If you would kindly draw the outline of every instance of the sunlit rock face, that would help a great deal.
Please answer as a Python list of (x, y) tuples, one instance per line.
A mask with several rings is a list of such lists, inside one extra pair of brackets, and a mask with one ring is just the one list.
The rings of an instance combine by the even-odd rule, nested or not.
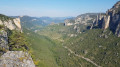
[(35, 66), (30, 55), (26, 52), (20, 51), (9, 51), (7, 52), (1, 56), (0, 61), (0, 67), (35, 67)]
[(0, 19), (0, 25), (3, 25), (3, 23)]
[(69, 26), (74, 25), (74, 21), (73, 23), (70, 19), (67, 19), (63, 22), (65, 22), (65, 26)]
[(35, 67), (35, 66), (31, 57), (29, 53), (28, 52), (18, 51), (10, 51), (9, 40), (10, 39), (9, 36), (11, 33), (9, 33), (13, 30), (19, 31), (19, 34), (22, 30), (21, 29), (20, 19), (18, 18), (13, 19), (13, 18), (8, 17), (4, 15), (0, 14), (0, 67)]
[(87, 25), (88, 23), (86, 22), (91, 21), (92, 21), (92, 23), (95, 18), (93, 17), (97, 15), (90, 13), (92, 14), (84, 14), (77, 16), (75, 20), (75, 24), (82, 24)]
[(17, 27), (21, 30), (21, 27), (20, 18), (15, 18), (17, 19), (13, 19), (14, 22)]
[(0, 25), (4, 25), (5, 26), (9, 29), (11, 30), (15, 30), (22, 31), (21, 26), (20, 18), (14, 18), (16, 19), (10, 18), (5, 19), (4, 17), (2, 18), (0, 18)]
[(13, 24), (13, 21), (11, 20), (7, 20), (9, 21), (3, 21), (3, 24), (8, 28), (11, 30), (13, 30), (17, 27)]
[(112, 32), (113, 30), (113, 33), (117, 35), (119, 38), (120, 36), (120, 1), (118, 1), (113, 7), (106, 12), (106, 14), (100, 15), (99, 16), (99, 17), (95, 22), (92, 27), (96, 26), (95, 25), (99, 27), (100, 28), (105, 29), (109, 28)]
[(104, 20), (102, 24), (102, 28), (105, 29), (107, 29), (109, 26), (110, 20), (110, 16), (104, 16), (103, 19)]
[[(0, 49), (9, 50), (8, 43), (8, 39), (9, 33), (8, 29), (11, 30), (16, 30), (21, 32), (22, 31), (21, 28), (20, 20), (21, 19), (17, 18), (14, 19), (1, 14), (0, 15)], [(0, 50), (0, 54), (5, 52), (1, 51)]]
[(73, 19), (67, 19), (63, 22), (65, 22), (65, 26), (78, 25), (82, 25), (80, 24), (85, 25), (89, 25), (93, 23), (93, 22), (96, 18), (98, 14), (99, 13), (85, 13), (87, 14), (83, 14), (79, 15)]

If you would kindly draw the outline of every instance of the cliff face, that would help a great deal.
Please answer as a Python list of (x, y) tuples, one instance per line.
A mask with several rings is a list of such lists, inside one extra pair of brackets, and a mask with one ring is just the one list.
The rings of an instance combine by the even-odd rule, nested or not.
[[(3, 49), (3, 48), (7, 50), (9, 49), (8, 44), (8, 33), (3, 29), (1, 30), (0, 31), (0, 48)], [(4, 52), (3, 50), (3, 52), (1, 51), (0, 51), (2, 55)]]
[(17, 30), (22, 31), (21, 27), (20, 18), (14, 18), (16, 19), (10, 18), (8, 17), (0, 14), (0, 25), (3, 25), (7, 27), (8, 29), (13, 30)]
[(105, 29), (110, 28), (111, 32), (112, 30), (114, 34), (115, 32), (116, 36), (117, 34), (119, 38), (120, 36), (120, 1), (118, 2), (110, 9), (106, 12), (106, 14), (99, 15), (99, 16), (98, 20), (97, 18), (93, 25), (94, 28), (95, 24), (97, 26), (100, 28)]
[(21, 30), (21, 27), (20, 18), (15, 18), (17, 19), (13, 19), (13, 21), (17, 27), (17, 28)]
[[(79, 34), (77, 33), (81, 33), (85, 31), (90, 28), (91, 24), (92, 25), (96, 18), (99, 13), (85, 13), (87, 14), (82, 14), (74, 18), (70, 18), (65, 20), (64, 23), (65, 27), (66, 26), (72, 27), (70, 29), (72, 33), (70, 36), (74, 33), (76, 33)], [(75, 34), (75, 36), (77, 35)], [(68, 36), (69, 36), (69, 35), (68, 34)]]
[(74, 25), (74, 23), (75, 21), (71, 19), (67, 19), (63, 22), (65, 22), (65, 26), (69, 26)]
[(89, 25), (93, 23), (93, 22), (96, 18), (98, 14), (96, 13), (85, 13), (87, 14), (82, 14), (78, 16), (74, 19), (67, 19), (63, 22), (65, 22), (65, 26), (78, 25), (82, 24), (85, 25)]
[[(17, 33), (16, 34), (20, 34), (21, 29), (20, 19), (19, 18), (13, 19), (3, 15), (0, 15), (0, 67), (35, 67), (35, 66), (31, 57), (27, 52), (19, 51), (12, 51), (9, 49), (13, 46), (15, 46), (15, 45), (14, 41), (10, 42), (9, 43), (10, 39), (10, 35), (13, 34), (13, 30), (20, 31)], [(17, 38), (14, 38), (18, 36), (18, 35), (13, 36), (15, 37), (11, 37), (18, 41)], [(19, 38), (19, 42), (20, 41), (19, 37), (21, 36), (19, 35), (18, 40)], [(11, 43), (14, 45), (9, 44)], [(22, 45), (21, 43), (20, 45)]]
[(75, 22), (77, 24), (81, 24), (88, 25), (93, 22), (96, 18), (98, 14), (96, 13), (85, 13), (87, 14), (83, 14), (76, 17)]

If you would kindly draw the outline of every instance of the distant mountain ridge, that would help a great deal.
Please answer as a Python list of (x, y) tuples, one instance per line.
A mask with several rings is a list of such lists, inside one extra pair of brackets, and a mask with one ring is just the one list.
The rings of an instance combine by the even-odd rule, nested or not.
[[(18, 18), (18, 17), (21, 18), (22, 21), (24, 21), (25, 19), (33, 20), (33, 19), (40, 20), (43, 22), (48, 24), (52, 23), (53, 21), (54, 23), (61, 23), (64, 22), (65, 19), (74, 18), (74, 17), (47, 17), (47, 16), (46, 17), (43, 16), (43, 17), (31, 17), (31, 16), (9, 16), (15, 18), (17, 17)], [(35, 21), (35, 20), (34, 20)]]
[[(86, 13), (84, 14), (78, 15), (77, 17), (73, 18), (66, 19), (64, 22), (64, 25), (67, 26), (73, 27), (71, 31), (75, 30), (77, 34), (83, 32), (88, 29), (89, 29), (89, 28), (97, 18), (97, 16), (101, 13)], [(104, 13), (103, 12), (103, 14), (104, 14)]]
[(36, 27), (41, 27), (39, 26), (43, 27), (49, 25), (53, 24), (51, 23), (56, 23), (54, 24), (59, 23), (64, 23), (64, 20), (70, 18), (74, 18), (72, 17), (37, 17), (23, 16), (12, 16), (10, 17), (16, 18), (20, 18), (21, 22), (21, 25), (26, 28), (29, 29), (34, 29)]

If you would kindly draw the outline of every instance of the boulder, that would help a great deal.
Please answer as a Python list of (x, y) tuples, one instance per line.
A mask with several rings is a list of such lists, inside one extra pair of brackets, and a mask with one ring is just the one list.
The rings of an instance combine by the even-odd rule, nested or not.
[(20, 51), (9, 51), (7, 52), (1, 56), (0, 61), (0, 67), (35, 67), (35, 66), (30, 55), (26, 52)]

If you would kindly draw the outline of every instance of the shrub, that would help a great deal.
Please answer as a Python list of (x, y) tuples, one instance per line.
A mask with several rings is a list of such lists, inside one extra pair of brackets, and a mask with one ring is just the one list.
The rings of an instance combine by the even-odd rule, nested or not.
[(27, 44), (28, 46), (28, 44), (25, 37), (23, 33), (18, 32), (14, 30), (13, 32), (12, 30), (9, 36), (9, 44), (10, 50), (20, 50), (24, 51), (28, 50)]

